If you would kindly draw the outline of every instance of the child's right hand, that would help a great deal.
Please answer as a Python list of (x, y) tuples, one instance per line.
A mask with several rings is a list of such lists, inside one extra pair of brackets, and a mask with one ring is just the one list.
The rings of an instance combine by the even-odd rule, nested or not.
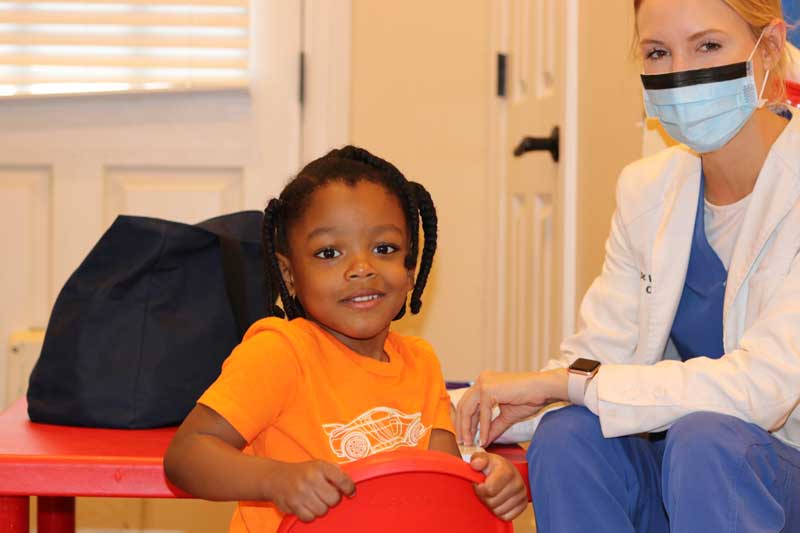
[(476, 493), (481, 500), (495, 515), (503, 520), (511, 521), (524, 511), (528, 504), (527, 489), (519, 471), (506, 459), (496, 454), (483, 451), (472, 454), (469, 465), (475, 470), (482, 471), (486, 474), (486, 479), (475, 487)]
[(271, 500), (282, 513), (296, 515), (301, 521), (308, 522), (323, 515), (340, 501), (341, 495), (352, 496), (355, 492), (355, 485), (352, 479), (335, 464), (319, 460), (314, 460), (300, 463), (275, 463), (270, 473)]

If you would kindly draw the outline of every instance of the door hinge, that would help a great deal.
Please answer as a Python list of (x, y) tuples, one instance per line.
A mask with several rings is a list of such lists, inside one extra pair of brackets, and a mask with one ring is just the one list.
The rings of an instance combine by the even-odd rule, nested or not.
[(507, 91), (506, 79), (507, 75), (507, 55), (503, 53), (497, 53), (497, 96), (502, 98), (506, 97)]
[(301, 106), (303, 106), (305, 102), (305, 85), (306, 81), (305, 66), (305, 53), (300, 51), (299, 60), (299, 74), (298, 95), (298, 99)]

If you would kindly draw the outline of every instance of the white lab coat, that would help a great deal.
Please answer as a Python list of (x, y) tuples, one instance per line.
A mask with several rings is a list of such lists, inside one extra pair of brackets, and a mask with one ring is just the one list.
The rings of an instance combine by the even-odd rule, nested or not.
[(580, 306), (579, 332), (563, 341), (560, 354), (544, 368), (564, 367), (577, 357), (590, 357), (604, 362), (596, 378), (599, 417), (604, 436), (609, 437), (664, 430), (681, 417), (698, 410), (724, 413), (755, 423), (792, 445), (800, 445), (800, 257), (800, 118), (796, 115), (773, 145), (756, 182), (731, 260), (723, 307), (724, 356), (716, 360), (701, 356), (685, 362), (669, 359), (676, 354), (668, 337), (684, 286), (697, 205), (701, 167), (699, 157), (684, 146), (673, 147), (627, 166), (618, 181), (616, 203), (602, 273), (592, 284)]

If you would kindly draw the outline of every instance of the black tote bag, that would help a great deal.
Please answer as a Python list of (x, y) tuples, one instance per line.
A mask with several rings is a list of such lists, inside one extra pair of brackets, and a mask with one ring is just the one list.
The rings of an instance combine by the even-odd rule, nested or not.
[(68, 425), (137, 429), (180, 424), (204, 389), (218, 376), (222, 362), (239, 341), (247, 327), (264, 314), (263, 258), (260, 237), (262, 214), (256, 211), (246, 211), (214, 218), (194, 226), (155, 218), (119, 216), (68, 280), (57, 298), (47, 327), (42, 352), (32, 372), (27, 395), (29, 416), (32, 421)]

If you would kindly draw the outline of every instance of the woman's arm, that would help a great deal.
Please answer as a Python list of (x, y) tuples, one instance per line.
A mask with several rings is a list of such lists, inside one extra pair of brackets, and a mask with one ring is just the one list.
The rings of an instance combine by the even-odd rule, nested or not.
[(177, 486), (198, 497), (211, 500), (265, 500), (274, 502), (282, 512), (294, 514), (306, 521), (325, 514), (328, 508), (338, 503), (341, 494), (350, 495), (356, 490), (353, 481), (336, 465), (322, 461), (311, 461), (299, 463), (287, 463), (241, 453), (247, 442), (224, 418), (208, 407), (198, 404), (190, 413), (177, 432), (166, 453), (164, 464), (168, 479)]
[[(520, 373), (506, 372), (482, 372), (475, 383), (462, 397), (457, 407), (456, 420), (456, 432), (461, 442), (473, 443), (479, 424), (482, 429), (480, 435), (480, 445), (487, 446), (515, 423), (534, 415), (542, 408), (550, 403), (567, 399), (567, 370), (562, 368), (549, 371)], [(495, 406), (499, 408), (499, 415), (492, 420), (492, 410)]]
[[(754, 322), (742, 334), (736, 347), (718, 359), (695, 357), (684, 361), (662, 361), (652, 365), (604, 365), (597, 383), (599, 406), (605, 436), (612, 437), (642, 432), (667, 430), (675, 421), (693, 412), (709, 411), (730, 415), (755, 424), (768, 431), (778, 431), (786, 425), (788, 432), (781, 435), (796, 442), (792, 437), (800, 426), (800, 416), (796, 411), (800, 394), (800, 305), (800, 254), (793, 259), (790, 271), (786, 274), (768, 270), (766, 283), (774, 283), (768, 294), (761, 294), (762, 309), (756, 307), (757, 300), (731, 306), (729, 313), (758, 313), (757, 317), (747, 317)], [(748, 280), (749, 298), (754, 298), (753, 283)], [(793, 218), (800, 222), (800, 213), (795, 213)], [(798, 227), (796, 222), (786, 227)]]

